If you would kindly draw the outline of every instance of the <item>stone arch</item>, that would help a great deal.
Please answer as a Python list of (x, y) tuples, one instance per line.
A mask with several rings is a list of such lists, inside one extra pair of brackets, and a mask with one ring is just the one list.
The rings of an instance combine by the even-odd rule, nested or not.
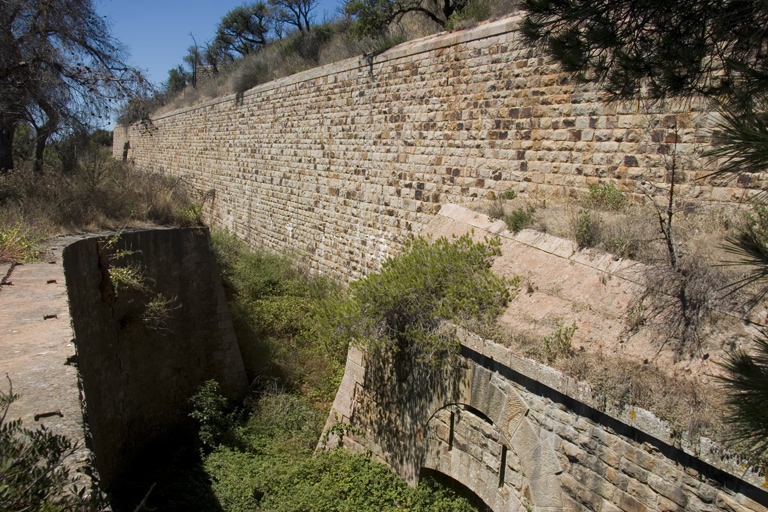
[(423, 427), (425, 450), (421, 466), (447, 475), (473, 491), (495, 512), (542, 510), (552, 511), (565, 510), (559, 476), (562, 470), (552, 445), (539, 437), (537, 430), (528, 418), (528, 406), (510, 384), (479, 365), (471, 363), (463, 372), (457, 399), (447, 399), (436, 405)]

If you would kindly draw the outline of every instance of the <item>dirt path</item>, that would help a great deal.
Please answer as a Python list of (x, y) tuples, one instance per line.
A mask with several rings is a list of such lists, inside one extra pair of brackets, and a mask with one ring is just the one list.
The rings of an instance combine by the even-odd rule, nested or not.
[(0, 290), (0, 390), (9, 391), (6, 373), (13, 383), (13, 392), (20, 395), (19, 400), (11, 405), (6, 421), (21, 418), (25, 427), (32, 428), (42, 425), (68, 437), (80, 446), (71, 462), (82, 463), (89, 461), (90, 451), (86, 447), (75, 354), (61, 255), (64, 239), (51, 249), (47, 262), (12, 266), (8, 264), (0, 264), (0, 279), (5, 278)]

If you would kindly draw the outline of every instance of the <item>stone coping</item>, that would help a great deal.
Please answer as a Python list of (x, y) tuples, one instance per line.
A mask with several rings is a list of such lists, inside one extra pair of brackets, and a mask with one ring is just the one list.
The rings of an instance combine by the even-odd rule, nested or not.
[(543, 364), (516, 354), (505, 346), (483, 338), (469, 331), (459, 328), (457, 332), (462, 346), (552, 390), (589, 407), (612, 419), (639, 431), (665, 444), (728, 474), (746, 482), (768, 493), (768, 475), (760, 475), (758, 468), (750, 467), (737, 456), (709, 438), (690, 437), (687, 432), (675, 432), (668, 423), (642, 408), (631, 406), (623, 407), (612, 404), (602, 407), (595, 398), (589, 385)]

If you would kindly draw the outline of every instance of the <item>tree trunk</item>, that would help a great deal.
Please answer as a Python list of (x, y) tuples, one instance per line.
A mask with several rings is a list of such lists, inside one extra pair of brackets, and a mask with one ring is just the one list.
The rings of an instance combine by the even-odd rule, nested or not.
[(39, 127), (35, 126), (36, 131), (35, 144), (35, 153), (33, 167), (35, 173), (42, 172), (44, 152), (47, 140), (57, 129), (59, 125), (59, 114), (52, 104), (45, 98), (38, 98), (38, 106), (45, 112), (47, 119), (43, 125)]
[(13, 142), (15, 131), (15, 125), (5, 125), (0, 126), (0, 174), (5, 174), (14, 168), (13, 155)]
[(44, 152), (47, 140), (49, 136), (48, 132), (44, 130), (39, 130), (35, 138), (35, 153), (33, 167), (34, 172), (38, 173), (42, 172), (43, 166), (43, 162)]

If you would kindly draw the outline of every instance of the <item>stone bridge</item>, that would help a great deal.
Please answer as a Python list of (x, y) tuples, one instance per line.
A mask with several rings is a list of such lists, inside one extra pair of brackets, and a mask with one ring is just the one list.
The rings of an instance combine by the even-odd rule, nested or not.
[[(326, 449), (340, 444), (349, 449), (373, 455), (414, 485), (428, 472), (444, 475), (468, 489), (494, 512), (583, 510), (597, 512), (765, 511), (768, 504), (768, 479), (713, 442), (680, 429), (690, 429), (688, 418), (673, 426), (642, 409), (618, 403), (583, 383), (543, 364), (521, 356), (506, 347), (461, 329), (457, 330), (462, 353), (450, 368), (437, 373), (414, 363), (406, 354), (367, 353), (353, 346), (348, 357), (345, 374), (327, 423)], [(423, 232), (430, 237), (469, 234), (478, 242), (491, 235), (499, 238), (501, 254), (492, 266), (497, 275), (527, 275), (532, 289), (515, 295), (499, 322), (533, 332), (549, 317), (578, 322), (578, 330), (572, 341), (575, 350), (598, 351), (627, 359), (644, 357), (659, 333), (650, 322), (630, 337), (621, 331), (634, 296), (642, 293), (643, 265), (598, 251), (579, 250), (574, 243), (528, 229), (513, 235), (503, 223), (455, 205), (445, 205)], [(701, 379), (711, 376), (712, 369), (692, 360), (679, 366), (657, 341), (655, 363), (679, 376)], [(732, 338), (750, 338), (742, 318), (718, 316), (719, 329), (729, 331)], [(706, 360), (723, 358), (723, 347), (708, 339)], [(339, 422), (351, 428), (332, 428)]]
[(352, 428), (332, 430), (325, 442), (329, 449), (341, 443), (345, 448), (369, 454), (388, 465), (414, 485), (427, 470), (438, 472), (465, 486), (494, 512), (587, 510), (596, 512), (693, 511), (765, 511), (768, 500), (766, 477), (741, 466), (706, 439), (686, 439), (671, 431), (665, 423), (644, 410), (630, 407), (606, 413), (593, 397), (589, 387), (532, 360), (517, 356), (502, 346), (459, 329), (462, 346), (458, 364), (436, 375), (424, 372), (402, 360), (370, 357), (355, 347), (350, 350), (343, 381), (329, 417), (328, 428), (340, 421)]

